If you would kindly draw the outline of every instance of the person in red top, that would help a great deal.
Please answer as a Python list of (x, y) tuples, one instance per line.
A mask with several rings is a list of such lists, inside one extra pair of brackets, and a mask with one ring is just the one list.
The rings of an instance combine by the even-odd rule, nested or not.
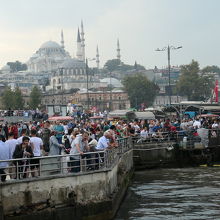
[(15, 139), (19, 138), (18, 137), (18, 129), (16, 124), (15, 123), (11, 123), (11, 126), (9, 128), (9, 133), (13, 133)]

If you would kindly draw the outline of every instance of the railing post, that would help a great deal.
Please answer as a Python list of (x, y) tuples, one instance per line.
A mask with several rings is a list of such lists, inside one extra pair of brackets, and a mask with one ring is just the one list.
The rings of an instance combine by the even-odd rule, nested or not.
[(42, 167), (42, 163), (40, 158), (39, 160), (39, 176), (41, 176), (42, 170), (41, 171)]
[(64, 173), (63, 170), (63, 156), (61, 156), (60, 159), (60, 173), (63, 174)]
[(79, 167), (80, 165), (80, 172), (82, 172), (83, 171), (82, 166), (83, 166), (82, 162), (82, 158), (81, 155), (79, 155), (80, 157), (79, 161), (80, 163)]
[(18, 161), (16, 161), (16, 177), (17, 181), (19, 178), (19, 174)]

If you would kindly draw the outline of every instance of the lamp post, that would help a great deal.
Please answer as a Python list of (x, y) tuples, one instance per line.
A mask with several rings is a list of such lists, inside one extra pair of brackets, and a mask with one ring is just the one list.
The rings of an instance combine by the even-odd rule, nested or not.
[(181, 47), (183, 46), (176, 47), (168, 45), (168, 46), (161, 49), (157, 48), (156, 51), (167, 51), (168, 59), (168, 91), (169, 101), (169, 105), (171, 105), (171, 90), (170, 75), (170, 50), (175, 50), (183, 48)]

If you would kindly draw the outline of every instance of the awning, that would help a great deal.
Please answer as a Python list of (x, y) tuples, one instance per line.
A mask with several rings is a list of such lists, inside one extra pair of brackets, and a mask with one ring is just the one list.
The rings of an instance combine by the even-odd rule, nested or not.
[(67, 121), (72, 120), (74, 119), (70, 116), (56, 116), (52, 117), (49, 117), (48, 120), (51, 121)]
[(135, 112), (136, 118), (139, 119), (149, 119), (147, 120), (151, 119), (155, 119), (155, 115), (151, 112)]
[(126, 118), (128, 115), (133, 114), (135, 113), (133, 111), (125, 110), (117, 110), (109, 112), (108, 117), (113, 118)]

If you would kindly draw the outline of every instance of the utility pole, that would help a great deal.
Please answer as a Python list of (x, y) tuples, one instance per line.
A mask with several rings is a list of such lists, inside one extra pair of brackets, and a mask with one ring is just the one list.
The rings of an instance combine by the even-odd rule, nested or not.
[(171, 87), (170, 72), (170, 50), (175, 50), (183, 48), (181, 47), (183, 46), (176, 47), (168, 45), (168, 46), (161, 49), (157, 48), (156, 51), (167, 51), (168, 59), (168, 91), (169, 101), (169, 105), (171, 105), (171, 94), (172, 96), (171, 91)]

